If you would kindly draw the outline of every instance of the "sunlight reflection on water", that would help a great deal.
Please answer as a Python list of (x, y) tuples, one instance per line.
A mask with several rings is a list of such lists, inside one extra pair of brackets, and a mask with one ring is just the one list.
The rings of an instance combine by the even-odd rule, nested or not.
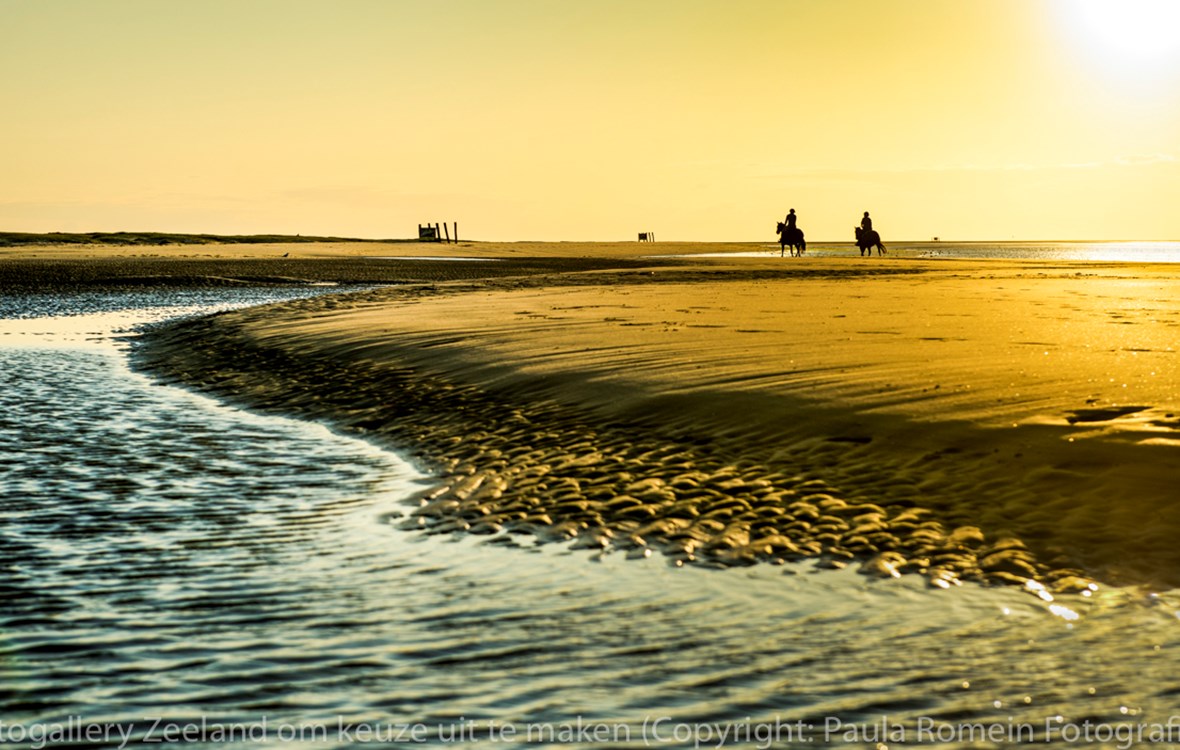
[[(887, 252), (885, 258), (892, 256), (902, 258), (991, 259), (1066, 261), (1180, 263), (1180, 242), (1058, 242), (1054, 243), (1024, 242), (995, 243), (985, 242), (958, 243), (954, 242), (886, 242)], [(657, 255), (649, 256), (656, 258), (780, 258), (781, 251), (778, 243), (766, 243), (763, 250), (751, 251)], [(860, 254), (854, 243), (815, 242), (808, 245), (805, 257), (856, 257)]]

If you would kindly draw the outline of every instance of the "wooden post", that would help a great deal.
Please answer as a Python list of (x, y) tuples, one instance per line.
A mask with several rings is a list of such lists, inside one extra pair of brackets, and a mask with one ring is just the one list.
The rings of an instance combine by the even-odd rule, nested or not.
[(453, 230), (454, 241), (457, 245), (459, 241), (457, 226), (457, 220), (453, 224), (454, 232)]
[(446, 222), (442, 223), (442, 227), (445, 237), (447, 243), (449, 244), (451, 240), (450, 241), (450, 236)]

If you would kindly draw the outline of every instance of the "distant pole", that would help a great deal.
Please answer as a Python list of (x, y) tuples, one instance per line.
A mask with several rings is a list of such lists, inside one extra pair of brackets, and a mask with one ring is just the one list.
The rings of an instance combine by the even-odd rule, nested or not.
[(457, 226), (457, 221), (454, 221), (453, 224), (454, 232), (453, 230), (454, 241), (457, 245), (459, 241)]
[(448, 229), (446, 222), (442, 223), (442, 227), (445, 237), (447, 243), (450, 244), (450, 237)]

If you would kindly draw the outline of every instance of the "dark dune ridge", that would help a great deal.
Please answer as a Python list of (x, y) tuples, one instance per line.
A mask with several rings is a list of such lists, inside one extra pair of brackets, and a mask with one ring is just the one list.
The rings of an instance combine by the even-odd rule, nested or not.
[(75, 233), (64, 232), (42, 233), (0, 232), (0, 247), (87, 246), (103, 245), (130, 246), (151, 246), (229, 244), (275, 244), (330, 243), (347, 242), (351, 243), (370, 242), (390, 243), (395, 242), (410, 242), (410, 240), (370, 240), (351, 238), (293, 235), (229, 235), (150, 232), (97, 232)]

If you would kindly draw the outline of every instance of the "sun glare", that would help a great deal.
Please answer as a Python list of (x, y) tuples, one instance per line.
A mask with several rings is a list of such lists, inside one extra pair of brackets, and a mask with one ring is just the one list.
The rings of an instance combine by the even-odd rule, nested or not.
[(1104, 58), (1105, 62), (1118, 65), (1151, 66), (1180, 60), (1180, 0), (1072, 0), (1062, 6), (1070, 21), (1078, 26), (1089, 52)]

